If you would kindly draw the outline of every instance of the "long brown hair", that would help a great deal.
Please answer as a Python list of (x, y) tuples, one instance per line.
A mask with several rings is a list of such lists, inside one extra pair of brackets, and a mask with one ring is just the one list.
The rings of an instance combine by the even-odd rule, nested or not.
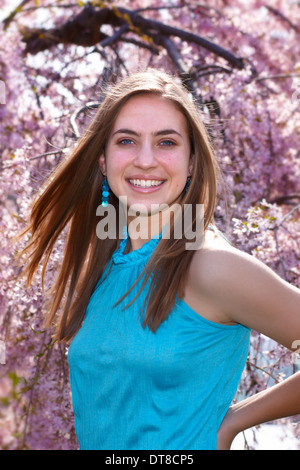
[[(194, 208), (197, 204), (204, 204), (204, 229), (212, 222), (217, 192), (217, 179), (219, 169), (208, 133), (200, 113), (185, 87), (175, 78), (159, 70), (150, 69), (128, 76), (106, 92), (95, 117), (73, 151), (55, 170), (50, 179), (46, 182), (32, 208), (30, 220), (25, 232), (31, 231), (31, 239), (24, 251), (27, 256), (26, 266), (23, 274), (27, 275), (28, 286), (32, 281), (33, 277), (42, 259), (44, 264), (42, 278), (44, 283), (45, 271), (53, 249), (62, 231), (67, 227), (68, 231), (62, 263), (51, 292), (51, 304), (45, 321), (47, 328), (57, 321), (55, 338), (64, 341), (70, 341), (81, 326), (91, 294), (119, 243), (118, 239), (99, 239), (96, 234), (97, 219), (96, 210), (100, 202), (101, 188), (103, 177), (99, 165), (99, 158), (105, 148), (106, 143), (120, 109), (132, 96), (142, 93), (152, 93), (172, 101), (184, 115), (188, 125), (194, 159), (193, 173), (189, 189), (183, 196), (181, 203), (191, 204)], [(183, 297), (187, 273), (194, 251), (185, 249), (186, 240), (184, 236), (180, 238), (162, 239), (155, 250), (155, 255), (149, 260), (144, 285), (152, 272), (152, 278), (147, 297), (148, 303), (144, 322), (154, 332), (168, 315), (175, 303), (176, 296)], [(112, 194), (109, 202), (115, 206), (118, 221), (118, 199)], [(58, 319), (56, 314), (62, 309)]]

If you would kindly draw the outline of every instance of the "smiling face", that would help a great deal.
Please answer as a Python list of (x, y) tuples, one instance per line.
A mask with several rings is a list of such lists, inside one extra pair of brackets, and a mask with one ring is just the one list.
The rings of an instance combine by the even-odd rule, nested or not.
[(190, 143), (186, 119), (174, 103), (157, 95), (144, 94), (134, 96), (128, 100), (122, 108), (117, 117), (106, 145), (105, 152), (100, 158), (100, 169), (107, 178), (110, 188), (117, 197), (126, 196), (128, 207), (142, 205), (146, 207), (149, 214), (152, 205), (163, 204), (170, 205), (178, 201), (186, 184), (187, 178), (192, 172), (192, 163)]

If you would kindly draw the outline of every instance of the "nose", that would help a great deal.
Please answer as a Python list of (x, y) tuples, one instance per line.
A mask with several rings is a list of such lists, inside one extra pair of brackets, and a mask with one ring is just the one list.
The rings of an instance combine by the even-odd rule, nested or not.
[(139, 167), (144, 169), (151, 168), (157, 166), (157, 161), (155, 155), (155, 150), (150, 143), (143, 143), (138, 150), (134, 161), (135, 165)]

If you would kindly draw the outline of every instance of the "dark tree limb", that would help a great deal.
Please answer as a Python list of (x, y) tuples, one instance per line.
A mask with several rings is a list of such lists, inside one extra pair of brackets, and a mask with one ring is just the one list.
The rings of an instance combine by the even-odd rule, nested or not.
[(267, 9), (276, 16), (278, 17), (286, 23), (287, 23), (288, 26), (298, 32), (300, 31), (299, 26), (295, 24), (284, 15), (278, 10), (270, 6), (266, 5), (264, 5), (266, 9)]
[(15, 17), (23, 8), (30, 0), (22, 0), (22, 2), (10, 13), (8, 17), (3, 20), (3, 24), (5, 30), (14, 19)]
[(201, 99), (198, 94), (195, 88), (194, 84), (194, 80), (189, 72), (186, 68), (185, 64), (182, 58), (173, 41), (168, 37), (163, 35), (160, 39), (160, 43), (167, 51), (169, 56), (172, 60), (176, 67), (179, 73), (180, 78), (186, 87), (191, 93), (198, 104), (201, 104)]
[(244, 67), (243, 59), (239, 58), (234, 55), (229, 51), (218, 45), (206, 39), (199, 35), (171, 26), (165, 24), (154, 20), (145, 19), (140, 15), (133, 15), (135, 23), (138, 27), (148, 29), (146, 28), (152, 29), (167, 36), (175, 36), (185, 41), (194, 43), (213, 53), (229, 62), (232, 66), (236, 68), (243, 69)]
[[(153, 47), (158, 44), (157, 39), (162, 36), (170, 38), (173, 36), (177, 37), (184, 41), (196, 44), (219, 57), (224, 58), (232, 67), (240, 69), (244, 67), (243, 59), (237, 57), (229, 51), (197, 34), (174, 27), (155, 20), (144, 17), (136, 11), (130, 10), (120, 7), (96, 7), (90, 4), (84, 7), (77, 15), (58, 27), (49, 29), (39, 28), (23, 28), (23, 40), (26, 44), (25, 53), (36, 54), (41, 51), (49, 49), (59, 44), (71, 44), (80, 45), (86, 47), (92, 46), (102, 42), (110, 44), (119, 40), (124, 40), (123, 34), (128, 30), (138, 35), (147, 43)], [(101, 31), (101, 25), (109, 25), (119, 30), (110, 37)]]

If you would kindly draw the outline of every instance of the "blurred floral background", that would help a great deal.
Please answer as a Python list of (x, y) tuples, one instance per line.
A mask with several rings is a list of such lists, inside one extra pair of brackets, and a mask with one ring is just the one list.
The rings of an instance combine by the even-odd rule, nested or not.
[[(17, 278), (19, 269), (16, 258), (23, 245), (14, 238), (25, 225), (33, 198), (43, 182), (76, 142), (94, 114), (106, 88), (123, 76), (142, 67), (159, 67), (178, 75), (184, 82), (205, 116), (224, 175), (224, 180), (215, 214), (217, 225), (237, 247), (260, 259), (290, 283), (300, 288), (300, 6), (296, 0), (210, 0), (203, 2), (192, 0), (135, 0), (111, 1), (33, 0), (13, 1), (0, 0), (0, 224), (1, 232), (0, 261), (0, 449), (77, 449), (68, 376), (67, 347), (53, 342), (50, 332), (42, 329), (46, 295), (62, 257), (63, 236), (58, 242), (48, 270), (44, 291), (38, 274), (33, 287), (28, 288)], [(236, 400), (251, 395), (281, 380), (300, 369), (300, 356), (253, 331), (248, 359)], [(283, 448), (299, 449), (300, 419), (293, 417), (279, 422)], [(252, 449), (261, 448), (263, 440), (260, 428), (239, 438), (238, 448)], [(272, 436), (269, 424), (265, 428)]]

